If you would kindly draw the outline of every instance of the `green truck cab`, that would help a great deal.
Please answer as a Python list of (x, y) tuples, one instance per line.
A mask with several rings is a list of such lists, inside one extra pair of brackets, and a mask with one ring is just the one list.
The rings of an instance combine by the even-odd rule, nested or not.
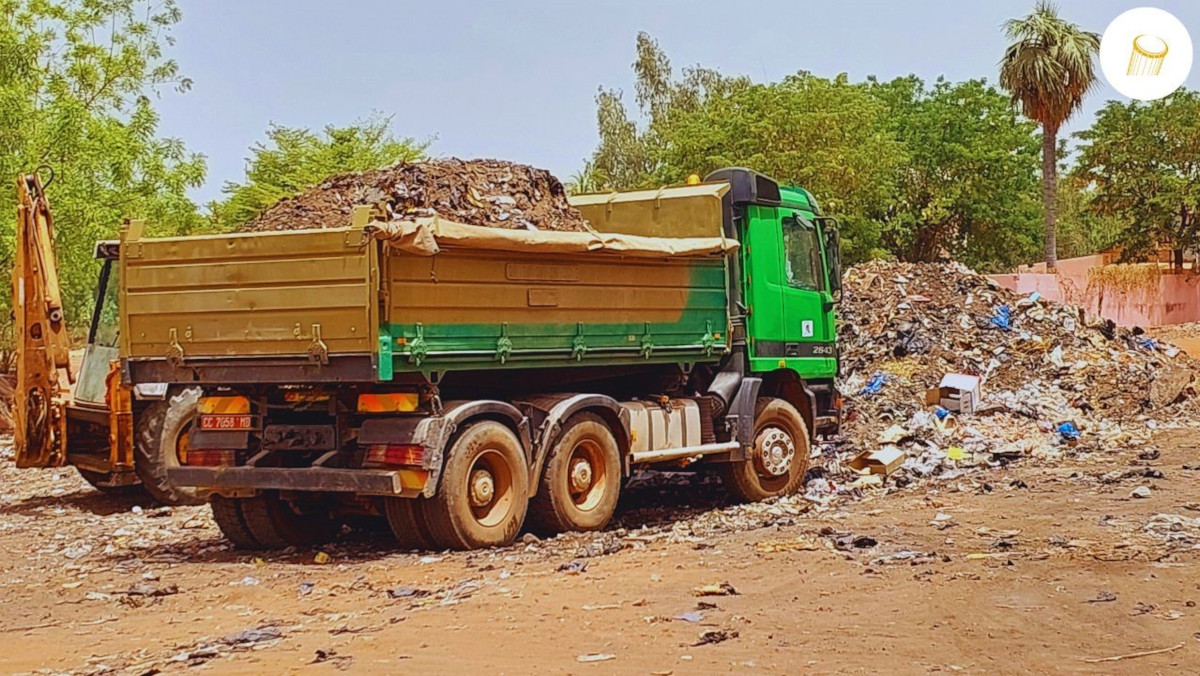
[(822, 213), (812, 194), (737, 167), (685, 186), (572, 198), (595, 232), (581, 233), (506, 231), (459, 224), (436, 218), (380, 222), (361, 209), (347, 228), (154, 239), (130, 229), (123, 234), (119, 266), (122, 380), (135, 392), (134, 415), (153, 400), (157, 415), (136, 420), (137, 434), (161, 444), (169, 485), (208, 494), (216, 521), (228, 538), (246, 548), (315, 544), (334, 535), (344, 515), (383, 515), (404, 547), (461, 549), (509, 544), (523, 528), (545, 533), (604, 528), (613, 514), (624, 480), (641, 467), (713, 469), (740, 500), (762, 500), (793, 493), (803, 485), (814, 437), (838, 429), (836, 307), (841, 288), (836, 222)]

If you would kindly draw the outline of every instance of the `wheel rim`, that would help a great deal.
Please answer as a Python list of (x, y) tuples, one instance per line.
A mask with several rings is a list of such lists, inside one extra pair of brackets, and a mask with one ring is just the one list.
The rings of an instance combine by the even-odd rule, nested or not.
[(492, 527), (502, 524), (508, 516), (514, 505), (513, 469), (499, 450), (487, 449), (475, 459), (467, 476), (466, 494), (472, 515), (478, 524), (485, 527)]
[(791, 435), (783, 428), (773, 425), (769, 425), (762, 428), (757, 436), (754, 451), (754, 463), (756, 471), (763, 477), (772, 479), (784, 476), (788, 473), (795, 456), (796, 450), (795, 443)]
[(603, 451), (596, 441), (589, 439), (583, 439), (573, 449), (566, 466), (567, 491), (575, 508), (581, 511), (590, 511), (596, 508), (603, 500), (608, 488), (609, 477), (605, 467)]

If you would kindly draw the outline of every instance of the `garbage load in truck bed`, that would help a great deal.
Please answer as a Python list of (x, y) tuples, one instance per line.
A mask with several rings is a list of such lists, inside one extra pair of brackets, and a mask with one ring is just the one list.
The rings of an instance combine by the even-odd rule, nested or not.
[(563, 232), (495, 229), (458, 223), (435, 216), (406, 220), (375, 221), (361, 208), (354, 227), (144, 240), (135, 224), (124, 233), (120, 270), (123, 350), (135, 381), (235, 383), (302, 381), (388, 381), (403, 372), (624, 363), (716, 361), (726, 351), (729, 323), (727, 255), (739, 245), (722, 232), (720, 203), (728, 184), (705, 184), (585, 200), (582, 211), (608, 232)]

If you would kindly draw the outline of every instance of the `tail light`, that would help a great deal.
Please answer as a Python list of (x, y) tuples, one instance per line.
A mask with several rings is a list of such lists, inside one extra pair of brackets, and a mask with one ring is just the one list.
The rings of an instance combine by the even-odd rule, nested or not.
[(196, 449), (188, 449), (181, 459), (185, 465), (190, 466), (217, 467), (215, 466), (233, 466), (235, 463), (235, 450)]
[(363, 464), (375, 466), (422, 466), (424, 462), (424, 446), (417, 444), (379, 444), (369, 446)]

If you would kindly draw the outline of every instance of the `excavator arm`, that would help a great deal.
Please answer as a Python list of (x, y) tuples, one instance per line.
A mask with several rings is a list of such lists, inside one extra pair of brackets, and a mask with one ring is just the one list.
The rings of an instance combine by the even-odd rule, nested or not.
[(13, 306), (15, 318), (16, 372), (14, 411), (14, 435), (16, 462), (19, 467), (42, 467), (66, 464), (66, 404), (74, 378), (70, 362), (70, 340), (65, 319), (53, 241), (53, 219), (41, 179), (34, 174), (21, 177), (18, 182), (18, 217), (13, 275)]

